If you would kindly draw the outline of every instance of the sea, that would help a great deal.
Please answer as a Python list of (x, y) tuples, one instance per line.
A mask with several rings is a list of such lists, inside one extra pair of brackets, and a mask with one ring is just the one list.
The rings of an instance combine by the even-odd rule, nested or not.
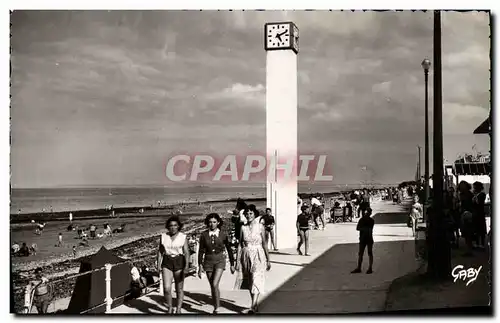
[[(266, 185), (248, 186), (224, 186), (201, 185), (195, 186), (147, 187), (102, 187), (68, 188), (11, 188), (11, 195), (10, 210), (11, 214), (17, 214), (47, 212), (59, 212), (83, 210), (101, 209), (111, 205), (115, 207), (138, 207), (157, 206), (159, 201), (163, 206), (177, 203), (202, 202), (241, 198), (266, 198)], [(336, 192), (346, 188), (342, 185), (337, 185), (314, 187), (299, 185), (299, 192)]]

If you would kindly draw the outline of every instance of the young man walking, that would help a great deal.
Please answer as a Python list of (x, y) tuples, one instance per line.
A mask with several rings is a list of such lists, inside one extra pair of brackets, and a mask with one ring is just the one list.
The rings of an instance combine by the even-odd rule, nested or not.
[(359, 221), (356, 228), (359, 232), (359, 244), (358, 263), (357, 268), (350, 273), (361, 273), (361, 269), (362, 265), (364, 252), (366, 248), (368, 249), (369, 267), (366, 273), (370, 275), (373, 271), (372, 267), (373, 265), (373, 247), (374, 241), (373, 236), (374, 220), (371, 218), (372, 210), (371, 208), (367, 208), (363, 213), (362, 217)]

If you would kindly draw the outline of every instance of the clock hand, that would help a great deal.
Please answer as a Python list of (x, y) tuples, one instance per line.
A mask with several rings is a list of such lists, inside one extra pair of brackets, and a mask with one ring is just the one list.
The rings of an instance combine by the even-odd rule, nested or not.
[(288, 32), (288, 30), (283, 31), (285, 32), (279, 33), (274, 37), (279, 38), (281, 39), (281, 35), (282, 36)]

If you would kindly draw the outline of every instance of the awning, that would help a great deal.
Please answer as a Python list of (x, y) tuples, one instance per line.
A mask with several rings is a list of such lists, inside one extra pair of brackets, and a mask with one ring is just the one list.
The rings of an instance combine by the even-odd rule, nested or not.
[(489, 117), (484, 121), (474, 130), (473, 134), (489, 134), (490, 130), (490, 119)]
[(491, 165), (488, 163), (456, 163), (454, 164), (455, 170), (455, 174), (458, 175), (489, 175), (491, 172)]

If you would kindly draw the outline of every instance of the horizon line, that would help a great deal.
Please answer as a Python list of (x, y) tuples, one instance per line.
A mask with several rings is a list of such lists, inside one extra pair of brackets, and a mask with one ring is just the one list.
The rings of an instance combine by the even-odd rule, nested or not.
[[(177, 183), (173, 185), (145, 184), (127, 185), (113, 184), (97, 185), (99, 184), (83, 185), (72, 185), (50, 186), (33, 186), (15, 187), (11, 185), (9, 189), (70, 189), (93, 188), (110, 188), (108, 189), (117, 188), (173, 188), (177, 186), (190, 187), (200, 187), (221, 186), (232, 187), (236, 186), (257, 187), (266, 185), (266, 182), (250, 184), (252, 182), (239, 184), (236, 182), (230, 183), (188, 184)], [(402, 182), (396, 183), (334, 183), (324, 184), (320, 182), (309, 184), (303, 184), (297, 183), (297, 185), (322, 186), (353, 186), (355, 185), (364, 186), (398, 185)]]

